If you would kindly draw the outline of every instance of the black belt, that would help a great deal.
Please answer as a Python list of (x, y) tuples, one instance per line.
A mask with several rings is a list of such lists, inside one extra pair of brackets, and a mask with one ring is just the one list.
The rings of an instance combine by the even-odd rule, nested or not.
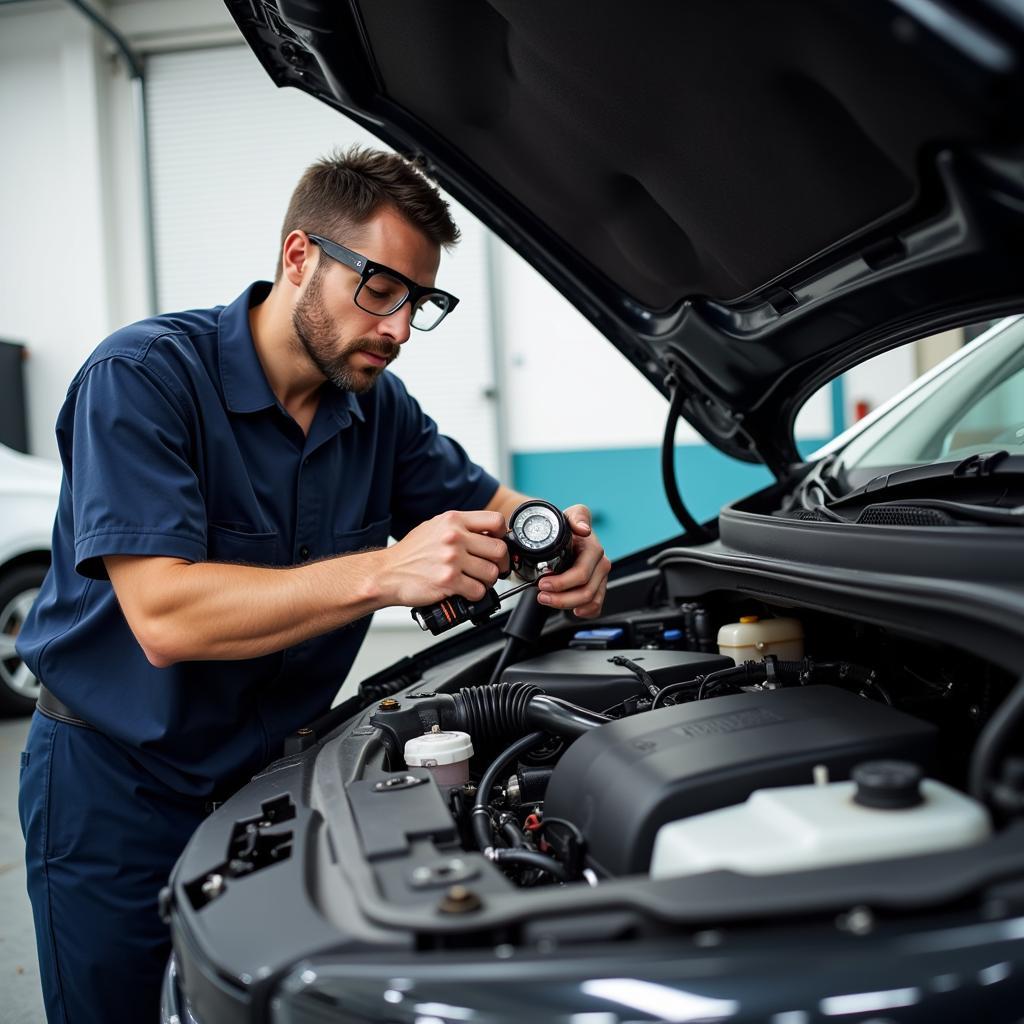
[(44, 686), (40, 684), (40, 689), (37, 701), (37, 708), (44, 715), (53, 719), (73, 725), (90, 729), (95, 731), (95, 727), (78, 717), (61, 701)]

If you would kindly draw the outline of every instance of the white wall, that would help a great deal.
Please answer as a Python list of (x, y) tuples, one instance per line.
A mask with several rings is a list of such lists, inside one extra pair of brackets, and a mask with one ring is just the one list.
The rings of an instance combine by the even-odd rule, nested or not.
[[(114, 55), (113, 45), (77, 10), (65, 3), (32, 1), (0, 6), (0, 132), (4, 156), (0, 163), (0, 228), (7, 243), (0, 249), (0, 280), (6, 282), (0, 314), (0, 336), (27, 344), (29, 357), (25, 369), (29, 415), (29, 445), (34, 454), (56, 456), (53, 424), (71, 376), (96, 344), (116, 327), (146, 315), (148, 311), (137, 126), (133, 89), (123, 61)], [(110, 16), (131, 42), (157, 50), (184, 43), (204, 45), (239, 36), (224, 6), (214, 0), (148, 0), (108, 5)]]
[[(511, 449), (517, 452), (566, 451), (660, 446), (668, 407), (649, 381), (631, 368), (613, 346), (547, 282), (510, 248), (495, 240), (497, 271), (502, 290), (499, 317), (504, 352), (503, 379), (510, 421), (507, 431)], [(823, 438), (831, 435), (831, 399), (827, 388), (808, 401), (797, 424), (797, 438)], [(702, 439), (688, 423), (680, 421), (675, 438), (677, 444), (696, 444)], [(559, 382), (571, 375), (573, 388), (559, 388), (557, 400), (546, 399), (546, 389), (537, 382)]]
[(0, 226), (6, 244), (0, 249), (0, 277), (5, 284), (0, 323), (2, 336), (28, 344), (30, 359), (27, 365), (30, 446), (39, 453), (54, 454), (52, 423), (71, 368), (78, 364), (110, 324), (110, 290), (107, 270), (108, 220), (102, 161), (104, 128), (99, 115), (105, 70), (90, 30), (81, 17), (64, 7), (41, 11), (27, 5), (4, 9), (0, 21), (0, 136), (4, 141), (4, 157), (0, 162), (0, 194), (3, 198)]

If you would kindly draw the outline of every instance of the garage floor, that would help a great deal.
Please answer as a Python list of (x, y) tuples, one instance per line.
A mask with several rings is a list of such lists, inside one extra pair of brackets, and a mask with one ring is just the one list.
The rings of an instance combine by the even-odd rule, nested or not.
[(5, 1024), (41, 1024), (45, 1021), (40, 986), (31, 910), (25, 888), (24, 848), (17, 812), (19, 758), (28, 729), (28, 719), (20, 720), (0, 720), (0, 1006)]

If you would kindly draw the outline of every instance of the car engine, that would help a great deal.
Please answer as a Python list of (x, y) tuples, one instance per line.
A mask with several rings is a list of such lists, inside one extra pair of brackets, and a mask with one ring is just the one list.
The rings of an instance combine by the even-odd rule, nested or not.
[[(776, 860), (776, 871), (798, 862), (804, 868), (967, 846), (990, 834), (989, 812), (965, 793), (970, 736), (983, 722), (976, 679), (993, 702), (1011, 681), (991, 668), (929, 645), (827, 618), (772, 614), (763, 604), (745, 602), (745, 614), (724, 622), (721, 607), (693, 603), (624, 618), (616, 624), (574, 631), (562, 645), (504, 666), (496, 682), (382, 698), (368, 720), (384, 741), (386, 767), (400, 786), (420, 777), (436, 785), (466, 851), (479, 850), (520, 887), (646, 874), (663, 878), (718, 866), (761, 873), (756, 855), (749, 864), (726, 841), (742, 823), (740, 849), (763, 843), (763, 863), (779, 838), (777, 823), (758, 823), (756, 811), (765, 794), (787, 793), (790, 828), (800, 829), (811, 854)], [(720, 853), (693, 860), (696, 837)], [(805, 654), (805, 634), (815, 650)]]

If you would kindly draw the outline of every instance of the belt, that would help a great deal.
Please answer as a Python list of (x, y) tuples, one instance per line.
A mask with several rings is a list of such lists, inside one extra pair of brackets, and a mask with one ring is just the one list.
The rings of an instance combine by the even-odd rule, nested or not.
[(78, 717), (61, 701), (44, 686), (40, 684), (40, 689), (37, 701), (37, 708), (43, 715), (56, 720), (95, 731), (95, 727)]

